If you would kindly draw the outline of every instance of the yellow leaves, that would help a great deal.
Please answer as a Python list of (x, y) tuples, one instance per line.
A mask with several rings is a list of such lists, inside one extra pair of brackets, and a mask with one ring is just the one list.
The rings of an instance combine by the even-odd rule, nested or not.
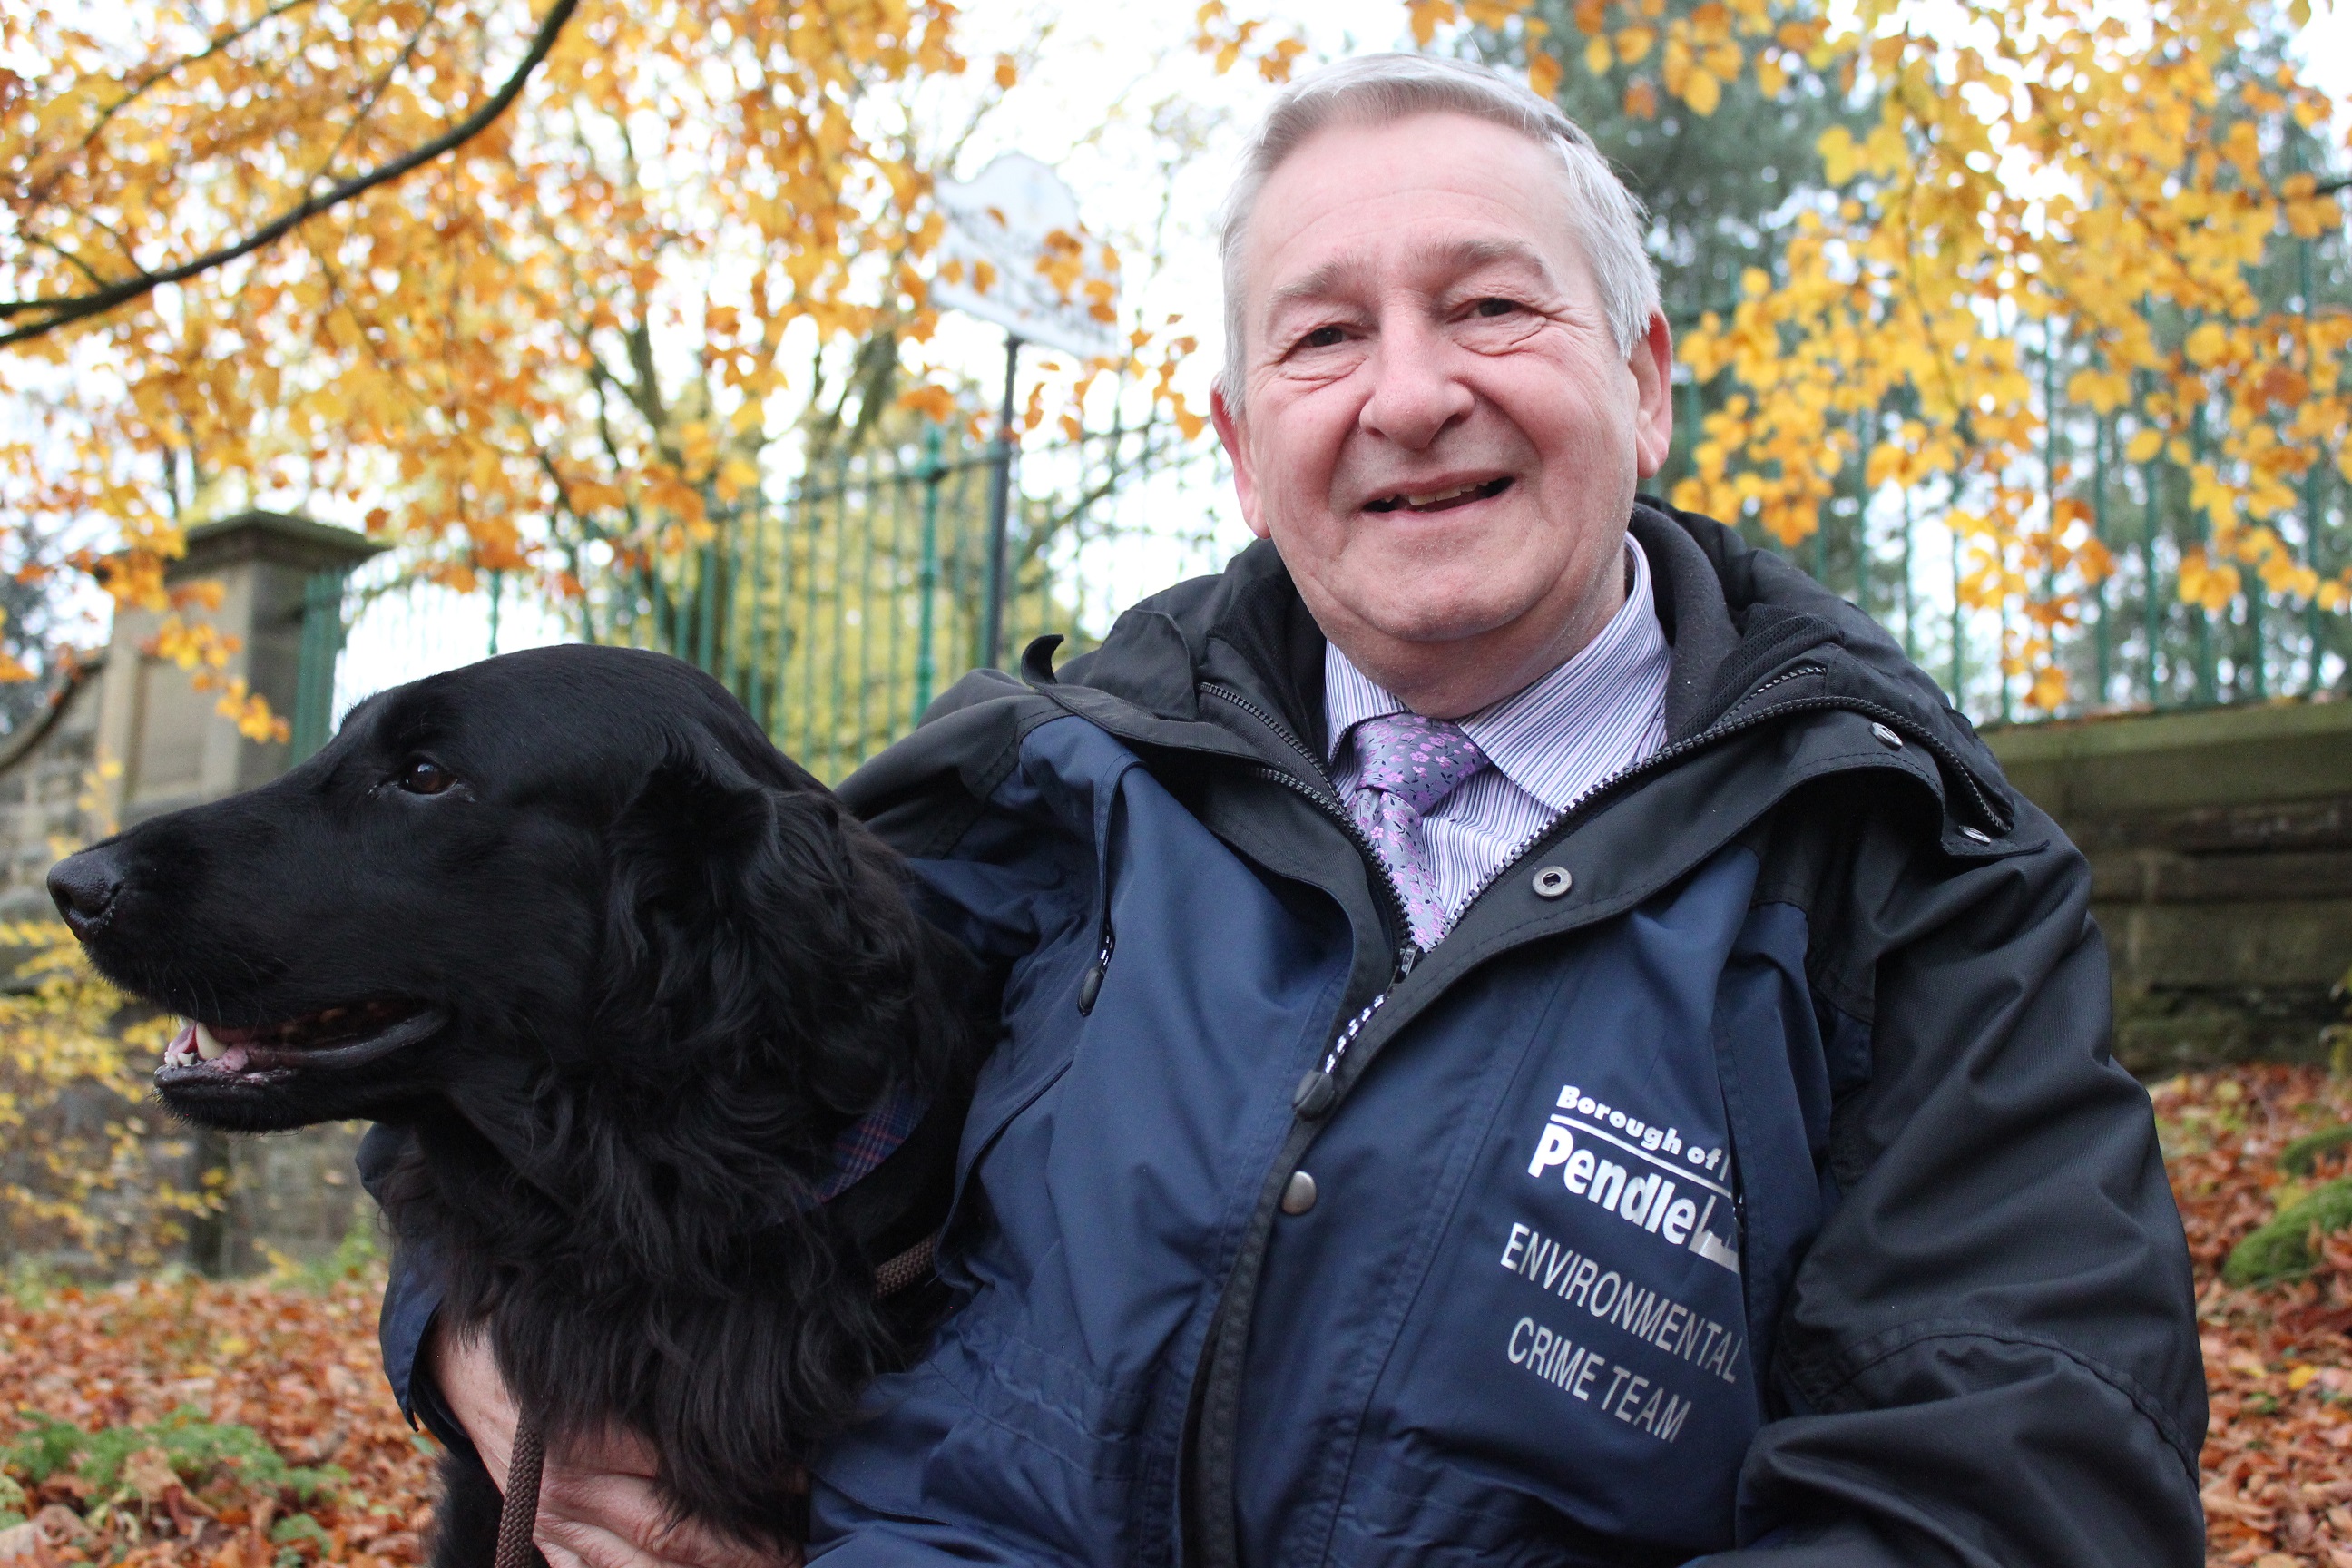
[(2184, 344), (2184, 351), (2191, 363), (2201, 368), (2208, 368), (2221, 362), (2229, 353), (2229, 333), (2219, 322), (2208, 321), (2191, 330)]
[(1637, 65), (1648, 56), (1657, 37), (1656, 30), (1647, 26), (1635, 25), (1621, 28), (1615, 36), (1614, 46), (1617, 58), (1627, 65)]
[(2084, 405), (2101, 415), (2111, 413), (2124, 405), (2129, 400), (2131, 389), (2128, 375), (2112, 369), (2086, 367), (2074, 373), (2066, 383), (2065, 394), (2070, 401)]
[(2214, 563), (2201, 547), (2185, 552), (2179, 565), (2178, 593), (2180, 603), (2200, 606), (2213, 616), (2222, 613), (2238, 595), (2242, 582), (2236, 566)]
[(2151, 427), (2139, 430), (2131, 438), (2126, 447), (2125, 455), (2127, 461), (2137, 464), (2143, 464), (2152, 461), (2165, 447), (2165, 437), (2161, 431)]
[(1719, 79), (1706, 68), (1694, 68), (1685, 80), (1681, 95), (1693, 111), (1703, 117), (1711, 116), (1719, 105), (1722, 85)]
[(1754, 75), (1759, 90), (1768, 98), (1779, 98), (1787, 88), (1790, 76), (1776, 56), (1768, 52), (1757, 55), (1753, 66)]
[(955, 411), (955, 398), (947, 388), (932, 384), (925, 384), (903, 391), (897, 400), (897, 406), (919, 412), (932, 421), (945, 423), (952, 417)]
[(1642, 120), (1654, 120), (1659, 110), (1659, 99), (1655, 87), (1647, 79), (1636, 78), (1628, 83), (1622, 100), (1623, 111), (1631, 117)]
[(1557, 58), (1547, 50), (1535, 50), (1530, 53), (1528, 71), (1529, 88), (1540, 98), (1550, 100), (1556, 93), (1563, 78), (1563, 68)]
[(2026, 697), (2029, 704), (2045, 712), (2053, 711), (2067, 700), (2069, 686), (2065, 673), (2054, 666), (2044, 665), (2034, 671)]
[(741, 456), (730, 456), (722, 462), (713, 479), (713, 488), (723, 502), (733, 503), (741, 494), (758, 489), (761, 477), (758, 468)]
[(1439, 26), (1451, 24), (1460, 18), (1461, 11), (1456, 0), (1407, 0), (1409, 26), (1417, 46), (1425, 48), (1431, 44)]
[(2305, 195), (2284, 202), (2284, 216), (2290, 233), (2304, 240), (2318, 239), (2337, 230), (2345, 221), (2341, 197), (2332, 195), (2325, 196)]
[(1842, 186), (1853, 179), (1859, 165), (1860, 151), (1849, 131), (1842, 125), (1832, 127), (1822, 134), (1816, 143), (1816, 149), (1822, 160), (1825, 178), (1833, 186)]
[(1589, 39), (1584, 49), (1584, 62), (1588, 72), (1595, 76), (1605, 75), (1612, 67), (1615, 56), (1611, 42), (1607, 37), (1596, 36)]
[(996, 58), (993, 68), (993, 79), (999, 89), (1009, 89), (1015, 86), (1019, 79), (1018, 64), (1011, 54), (1000, 53)]

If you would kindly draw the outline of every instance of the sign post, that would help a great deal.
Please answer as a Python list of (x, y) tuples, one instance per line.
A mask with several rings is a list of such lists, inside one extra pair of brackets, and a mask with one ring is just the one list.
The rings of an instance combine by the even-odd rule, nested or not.
[(1009, 544), (1009, 508), (1013, 458), (1015, 380), (1022, 337), (1008, 329), (1005, 342), (1005, 368), (1000, 419), (992, 463), (989, 521), (990, 533), (986, 608), (983, 637), (984, 660), (990, 668), (1001, 668), (1003, 661), (1003, 624), (1007, 591), (1007, 558)]
[(1018, 355), (1024, 342), (1058, 348), (1087, 360), (1117, 356), (1115, 284), (1100, 268), (1087, 268), (1087, 249), (1075, 196), (1050, 166), (1021, 153), (996, 157), (970, 183), (938, 178), (934, 194), (948, 221), (929, 295), (934, 303), (978, 316), (1006, 329), (1005, 372), (992, 473), (987, 597), (982, 654), (989, 667), (1002, 666), (1005, 604), (1009, 595), (1009, 515), (1016, 438), (1013, 426)]

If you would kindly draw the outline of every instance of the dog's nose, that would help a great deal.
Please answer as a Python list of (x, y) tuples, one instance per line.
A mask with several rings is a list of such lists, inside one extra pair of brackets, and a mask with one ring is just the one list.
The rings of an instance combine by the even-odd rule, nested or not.
[(114, 857), (103, 848), (80, 852), (53, 866), (47, 878), (47, 887), (61, 917), (78, 938), (85, 938), (105, 920), (121, 889), (123, 880)]

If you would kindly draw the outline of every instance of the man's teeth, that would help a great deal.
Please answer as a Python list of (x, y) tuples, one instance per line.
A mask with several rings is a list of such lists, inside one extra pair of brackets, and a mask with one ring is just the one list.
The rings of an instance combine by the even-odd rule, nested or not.
[(198, 1056), (205, 1061), (218, 1060), (228, 1048), (215, 1037), (208, 1027), (199, 1021), (194, 1024), (194, 1041)]
[(1423, 494), (1405, 494), (1402, 499), (1407, 506), (1419, 509), (1469, 494), (1482, 488), (1486, 481), (1462, 484), (1448, 489)]

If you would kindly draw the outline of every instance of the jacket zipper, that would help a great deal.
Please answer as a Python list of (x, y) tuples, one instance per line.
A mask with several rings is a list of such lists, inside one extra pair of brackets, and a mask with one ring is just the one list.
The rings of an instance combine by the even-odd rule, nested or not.
[[(1601, 781), (1551, 823), (1519, 847), (1478, 885), (1464, 906), (1465, 916), (1487, 890), (1512, 874), (1529, 853), (1555, 839), (1564, 826), (1572, 831), (1600, 801), (1639, 777), (1670, 765), (1698, 750), (1776, 719), (1808, 711), (1835, 710), (1856, 712), (1888, 724), (1948, 763), (1966, 780), (1987, 822), (1998, 823), (1964, 767), (1934, 739), (1895, 712), (1874, 704), (1832, 698), (1811, 698), (1785, 702), (1755, 711), (1738, 721), (1719, 722)], [(1344, 1057), (1412, 965), (1405, 963), (1387, 990), (1377, 996), (1339, 1032), (1318, 1068), (1307, 1074), (1294, 1091), (1294, 1112), (1311, 1121), (1328, 1114), (1339, 1098), (1337, 1075)], [(1760, 685), (1740, 700), (1744, 703), (1786, 680), (1822, 671), (1819, 665), (1795, 668)], [(1419, 952), (1407, 949), (1415, 961)]]
[(1102, 924), (1098, 953), (1082, 979), (1076, 1000), (1077, 1009), (1082, 1016), (1089, 1016), (1098, 997), (1116, 943), (1115, 931), (1106, 907)]
[(1326, 1114), (1337, 1099), (1335, 1070), (1352, 1041), (1417, 964), (1423, 952), (1412, 938), (1409, 912), (1383, 860), (1341, 804), (1320, 760), (1283, 724), (1236, 690), (1212, 681), (1200, 689), (1252, 716), (1307, 763), (1319, 789), (1287, 771), (1262, 763), (1255, 769), (1259, 775), (1301, 795), (1343, 830), (1385, 893), (1402, 938), (1387, 986), (1348, 1021), (1337, 1033), (1320, 1065), (1304, 1075), (1293, 1093), (1294, 1113), (1312, 1121)]

